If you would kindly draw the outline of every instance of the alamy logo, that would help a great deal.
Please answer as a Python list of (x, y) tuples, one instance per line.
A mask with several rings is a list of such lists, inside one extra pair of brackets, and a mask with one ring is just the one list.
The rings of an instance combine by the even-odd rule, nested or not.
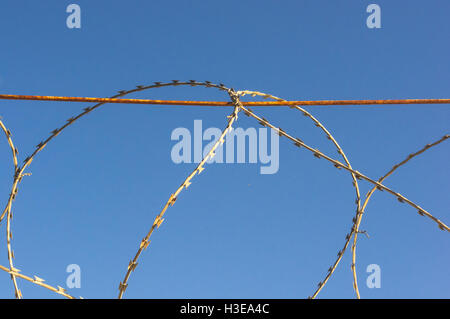
[[(235, 128), (226, 135), (224, 144), (217, 148), (214, 157), (209, 159), (206, 163), (248, 163), (254, 164), (259, 163), (266, 165), (260, 167), (260, 174), (274, 174), (278, 172), (279, 166), (279, 136), (274, 130), (270, 129), (270, 140), (269, 137), (269, 128), (260, 128), (257, 130), (252, 127), (245, 129), (239, 128)], [(171, 136), (171, 141), (179, 141), (172, 147), (171, 154), (171, 158), (174, 163), (199, 163), (208, 153), (221, 136), (222, 132), (219, 128), (210, 127), (203, 131), (202, 120), (194, 120), (193, 138), (190, 130), (186, 128), (180, 127), (173, 130)], [(204, 147), (203, 145), (204, 140), (208, 142)]]
[(81, 9), (79, 5), (75, 4), (71, 4), (67, 6), (66, 11), (66, 12), (71, 14), (66, 18), (66, 24), (69, 29), (75, 29), (73, 28), (80, 29), (81, 27)]
[(367, 266), (366, 271), (366, 272), (371, 274), (366, 278), (366, 284), (368, 288), (381, 288), (381, 269), (379, 265), (375, 264), (371, 264)]
[(81, 269), (79, 265), (75, 264), (71, 264), (66, 267), (66, 272), (71, 274), (67, 277), (66, 282), (66, 284), (68, 288), (72, 289), (73, 288), (81, 288)]
[(366, 24), (369, 29), (375, 29), (373, 28), (380, 29), (381, 27), (381, 9), (379, 5), (375, 4), (371, 4), (366, 8), (367, 13), (370, 13), (366, 20)]

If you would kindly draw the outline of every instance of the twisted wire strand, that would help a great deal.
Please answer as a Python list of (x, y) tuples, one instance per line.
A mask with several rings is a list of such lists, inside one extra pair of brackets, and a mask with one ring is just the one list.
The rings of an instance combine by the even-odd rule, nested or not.
[[(355, 227), (355, 222), (353, 222), (350, 233), (346, 234), (344, 246), (339, 252), (335, 261), (328, 270), (325, 278), (318, 283), (316, 290), (310, 298), (314, 299), (324, 287), (336, 269), (340, 262), (348, 246)], [(353, 168), (352, 167), (345, 153), (339, 144), (333, 136), (322, 123), (306, 110), (296, 105), (290, 105), (290, 107), (303, 113), (303, 115), (309, 118), (314, 122), (315, 126), (321, 129), (325, 134), (328, 140), (332, 141), (337, 150), (349, 168)], [(353, 186), (355, 189), (356, 197), (355, 201), (356, 207), (356, 215), (357, 217), (360, 210), (361, 199), (357, 176), (351, 171), (351, 175), (353, 182)], [(287, 101), (278, 97), (268, 94), (256, 91), (244, 90), (246, 91), (238, 91), (238, 94), (242, 96), (249, 95), (254, 96), (261, 96), (266, 99), (269, 98), (278, 101)]]
[(204, 170), (204, 166), (207, 161), (215, 156), (215, 150), (224, 143), (227, 133), (231, 131), (233, 123), (237, 120), (239, 110), (241, 106), (238, 95), (234, 91), (230, 90), (228, 92), (235, 106), (232, 114), (228, 118), (228, 122), (225, 128), (222, 132), (218, 140), (214, 144), (211, 149), (192, 172), (181, 184), (175, 192), (171, 194), (160, 213), (155, 219), (153, 224), (147, 234), (140, 243), (139, 248), (133, 259), (129, 263), (124, 279), (119, 285), (119, 294), (118, 298), (121, 299), (128, 286), (128, 281), (131, 274), (136, 268), (138, 259), (142, 252), (147, 248), (150, 243), (149, 239), (155, 229), (159, 228), (161, 224), (164, 220), (163, 217), (168, 207), (173, 205), (181, 192), (189, 186), (193, 177), (197, 174), (197, 175)]
[[(11, 211), (11, 205), (6, 205), (5, 209), (7, 213), (7, 221), (6, 234), (7, 248), (9, 268), (10, 270), (14, 270), (13, 258), (14, 260), (14, 254), (12, 250), (11, 243), (12, 236), (11, 227), (12, 212)], [(13, 163), (14, 167), (14, 172), (13, 176), (15, 176), (18, 168), (18, 164), (17, 155), (18, 152), (14, 145), (11, 132), (5, 127), (4, 123), (0, 120), (0, 125), (5, 135), (12, 152)], [(22, 295), (17, 283), (16, 277), (14, 273), (11, 273), (11, 279), (13, 283), (15, 295), (16, 299), (21, 299)]]
[[(355, 290), (356, 288), (358, 298), (360, 298), (357, 282), (356, 265), (356, 252), (357, 238), (359, 231), (360, 224), (366, 207), (371, 197), (374, 193), (377, 188), (375, 186), (368, 192), (366, 196), (355, 225), (353, 241), (352, 248), (352, 262), (351, 267), (353, 276), (353, 280), (355, 284)], [(436, 141), (432, 143), (426, 145), (418, 151), (414, 153), (409, 154), (404, 160), (396, 164), (383, 176), (377, 181), (381, 183), (395, 171), (399, 168), (404, 165), (411, 160), (421, 154), (433, 147), (447, 140), (450, 136), (447, 134)]]

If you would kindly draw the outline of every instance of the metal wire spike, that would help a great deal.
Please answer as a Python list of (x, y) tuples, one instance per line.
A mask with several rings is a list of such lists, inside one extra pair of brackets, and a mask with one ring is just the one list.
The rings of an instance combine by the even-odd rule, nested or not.
[(205, 168), (203, 166), (199, 166), (197, 170), (198, 170), (198, 174), (200, 174)]
[(36, 282), (40, 282), (41, 283), (45, 281), (45, 280), (35, 275), (34, 278)]
[(128, 284), (123, 284), (121, 281), (119, 285), (119, 290), (121, 291), (125, 291), (128, 286)]
[(259, 121), (258, 121), (260, 125), (264, 126), (265, 128), (266, 124), (263, 120)]
[(141, 241), (140, 245), (140, 249), (147, 249), (147, 248), (150, 243), (150, 241), (145, 238)]

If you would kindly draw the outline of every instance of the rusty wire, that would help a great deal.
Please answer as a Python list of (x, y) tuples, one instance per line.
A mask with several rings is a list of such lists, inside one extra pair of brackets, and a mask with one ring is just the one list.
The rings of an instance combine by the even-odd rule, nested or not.
[[(262, 125), (270, 128), (293, 142), (298, 147), (302, 147), (311, 152), (318, 158), (323, 158), (339, 169), (344, 169), (352, 175), (352, 184), (355, 189), (357, 208), (350, 233), (346, 235), (346, 241), (343, 249), (339, 251), (337, 259), (329, 269), (325, 279), (320, 282), (312, 298), (315, 298), (331, 276), (339, 263), (352, 237), (354, 241), (352, 248), (352, 269), (354, 280), (354, 286), (358, 299), (359, 294), (355, 269), (357, 233), (361, 233), (359, 227), (364, 210), (371, 196), (375, 190), (385, 190), (396, 197), (400, 202), (404, 202), (415, 208), (422, 215), (434, 221), (443, 230), (450, 231), (448, 226), (419, 206), (402, 195), (381, 184), (393, 171), (414, 157), (449, 138), (448, 134), (438, 141), (427, 145), (419, 151), (410, 155), (407, 159), (394, 166), (388, 173), (377, 181), (370, 178), (352, 168), (343, 150), (325, 126), (307, 111), (299, 107), (299, 105), (354, 105), (407, 104), (435, 104), (450, 103), (450, 99), (417, 99), (395, 100), (334, 100), (312, 101), (286, 101), (271, 95), (254, 91), (235, 91), (226, 87), (222, 84), (217, 85), (208, 81), (200, 82), (192, 80), (188, 81), (173, 80), (167, 83), (157, 82), (148, 86), (138, 86), (134, 89), (127, 91), (123, 90), (110, 98), (90, 98), (17, 95), (0, 95), (0, 99), (60, 101), (87, 102), (99, 102), (95, 105), (86, 108), (76, 116), (69, 118), (65, 124), (51, 132), (47, 138), (38, 144), (30, 156), (25, 158), (23, 165), (19, 167), (17, 158), (18, 152), (12, 141), (10, 132), (0, 120), (0, 125), (6, 136), (13, 154), (14, 172), (14, 178), (6, 207), (0, 216), (0, 222), (7, 215), (7, 243), (9, 268), (0, 265), (0, 269), (10, 274), (14, 287), (16, 299), (22, 297), (16, 281), (16, 277), (26, 280), (68, 298), (73, 298), (61, 286), (54, 287), (44, 284), (44, 280), (36, 276), (33, 278), (20, 274), (20, 270), (13, 266), (14, 254), (11, 247), (12, 231), (11, 233), (12, 203), (18, 192), (18, 187), (23, 177), (31, 173), (24, 173), (34, 158), (48, 143), (65, 129), (79, 119), (106, 103), (149, 104), (174, 105), (233, 106), (235, 111), (228, 117), (228, 123), (221, 135), (212, 148), (195, 169), (169, 198), (159, 215), (157, 215), (148, 233), (140, 243), (138, 251), (133, 259), (129, 262), (124, 280), (119, 284), (119, 299), (122, 297), (128, 285), (128, 279), (137, 266), (137, 261), (142, 251), (146, 249), (150, 243), (149, 239), (154, 230), (158, 228), (163, 221), (163, 216), (168, 207), (174, 204), (179, 194), (191, 184), (191, 179), (203, 171), (205, 162), (215, 156), (215, 150), (223, 144), (227, 134), (232, 129), (232, 125), (237, 119), (238, 112), (242, 111), (248, 116), (255, 118)], [(300, 111), (314, 122), (332, 142), (344, 160), (345, 164), (340, 162), (309, 146), (300, 139), (290, 135), (282, 129), (273, 125), (250, 110), (247, 106), (283, 106), (287, 106)], [(227, 92), (233, 102), (199, 101), (177, 101), (126, 99), (120, 98), (128, 94), (154, 88), (183, 85), (210, 87)], [(364, 204), (360, 206), (361, 199), (358, 184), (361, 179), (374, 185), (373, 189), (367, 194)], [(239, 97), (244, 95), (260, 96), (275, 100), (268, 102), (241, 102)]]
[[(120, 99), (113, 97), (109, 98), (89, 97), (46, 96), (24, 95), (16, 95), (0, 94), (0, 99), (11, 100), (26, 100), (49, 101), (74, 102), (103, 103), (141, 104), (160, 105), (174, 105), (197, 106), (234, 106), (232, 102), (214, 101), (197, 101), (175, 100), (160, 100), (138, 99)], [(264, 102), (266, 101), (248, 102), (241, 102), (243, 106), (296, 106), (300, 105), (307, 106), (338, 106), (361, 105), (381, 105), (404, 104), (450, 104), (450, 99), (411, 99), (357, 100), (326, 100), (304, 101), (289, 101), (278, 99), (276, 101)], [(268, 99), (273, 97), (268, 94), (261, 94)], [(191, 83), (198, 83), (199, 83), (194, 81)]]

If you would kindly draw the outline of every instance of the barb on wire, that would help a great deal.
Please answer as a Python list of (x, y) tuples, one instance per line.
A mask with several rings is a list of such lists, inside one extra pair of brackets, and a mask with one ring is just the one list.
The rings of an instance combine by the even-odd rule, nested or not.
[(43, 287), (60, 295), (70, 299), (76, 299), (76, 298), (67, 293), (65, 289), (59, 286), (56, 288), (50, 285), (46, 284), (44, 279), (41, 278), (36, 276), (32, 277), (25, 275), (21, 274), (19, 269), (14, 268), (12, 269), (8, 269), (8, 268), (1, 265), (0, 266), (0, 270), (2, 270), (8, 273), (12, 276), (18, 277), (28, 281), (36, 285)]

